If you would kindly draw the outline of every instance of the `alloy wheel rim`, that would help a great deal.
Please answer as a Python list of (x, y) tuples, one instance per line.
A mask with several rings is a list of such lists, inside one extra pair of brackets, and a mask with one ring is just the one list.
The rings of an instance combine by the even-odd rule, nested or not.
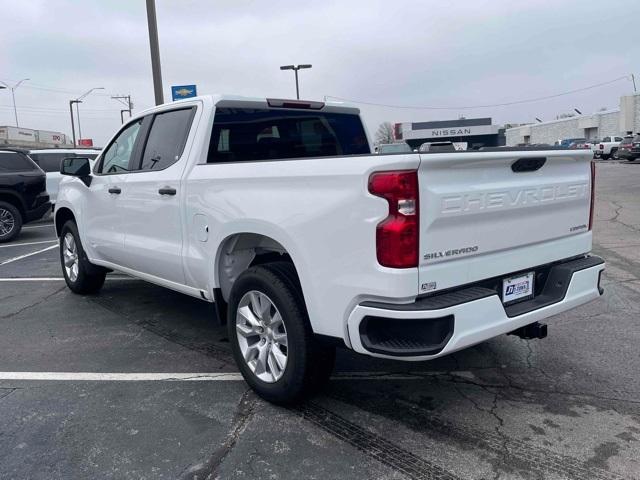
[(285, 371), (288, 359), (288, 345), (286, 327), (278, 309), (270, 298), (262, 292), (253, 290), (246, 293), (239, 302), (236, 314), (236, 331), (238, 343), (245, 363), (256, 377), (267, 383), (275, 383), (281, 378)]
[(63, 262), (65, 271), (68, 278), (73, 282), (75, 282), (78, 276), (78, 268), (79, 266), (77, 246), (74, 236), (70, 233), (67, 233), (63, 240)]
[(5, 236), (11, 233), (15, 226), (15, 219), (13, 215), (9, 210), (0, 207), (0, 236)]

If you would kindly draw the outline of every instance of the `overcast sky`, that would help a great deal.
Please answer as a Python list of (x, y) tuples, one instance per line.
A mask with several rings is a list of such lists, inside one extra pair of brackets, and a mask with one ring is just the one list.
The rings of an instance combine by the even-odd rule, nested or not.
[[(314, 68), (300, 72), (302, 98), (320, 100), (326, 95), (391, 105), (456, 107), (502, 103), (545, 96), (578, 89), (634, 73), (640, 87), (640, 61), (638, 31), (640, 1), (483, 0), (433, 1), (346, 0), (330, 1), (156, 0), (165, 101), (170, 101), (170, 85), (197, 84), (199, 94), (224, 93), (266, 97), (295, 97), (293, 73), (278, 70), (282, 64), (311, 63)], [(131, 94), (136, 112), (154, 104), (144, 0), (32, 0), (26, 1), (0, 0), (0, 80), (11, 82), (30, 77), (16, 92), (20, 127), (55, 130), (70, 134), (69, 101), (92, 87), (106, 88), (87, 97), (81, 107), (82, 134), (101, 146), (120, 124), (119, 104), (108, 95)], [(433, 120), (480, 116), (493, 117), (495, 123), (534, 121), (535, 116), (547, 121), (576, 107), (584, 113), (618, 106), (620, 95), (633, 93), (632, 83), (626, 79), (599, 88), (548, 100), (504, 107), (440, 110), (416, 110), (361, 106), (371, 134), (381, 121)], [(0, 125), (15, 125), (10, 93), (0, 89)]]

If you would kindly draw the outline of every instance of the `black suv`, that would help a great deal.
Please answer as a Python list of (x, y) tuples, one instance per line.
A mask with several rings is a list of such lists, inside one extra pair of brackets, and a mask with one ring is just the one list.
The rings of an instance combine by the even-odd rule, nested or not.
[(635, 135), (635, 137), (630, 136), (626, 136), (620, 144), (618, 148), (617, 154), (618, 158), (625, 159), (633, 161), (640, 157), (640, 133)]
[(0, 243), (9, 241), (16, 237), (20, 232), (23, 224), (40, 219), (52, 209), (46, 189), (45, 173), (21, 150), (0, 149)]

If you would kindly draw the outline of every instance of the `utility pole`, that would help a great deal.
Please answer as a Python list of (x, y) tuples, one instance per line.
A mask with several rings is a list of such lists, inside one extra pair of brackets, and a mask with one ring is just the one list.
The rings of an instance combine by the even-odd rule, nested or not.
[(302, 64), (300, 65), (290, 65), (280, 66), (281, 71), (282, 70), (293, 70), (295, 74), (296, 90), (296, 98), (300, 99), (299, 92), (298, 70), (312, 68), (312, 64)]
[(634, 74), (631, 74), (631, 77), (633, 84), (634, 89), (634, 93), (637, 93), (636, 85), (635, 81), (635, 77)]
[(30, 80), (29, 78), (24, 78), (12, 86), (4, 82), (0, 82), (4, 85), (4, 88), (8, 88), (11, 90), (12, 96), (14, 113), (16, 125), (16, 127), (19, 127), (17, 110), (16, 106), (15, 97), (15, 90), (19, 87), (21, 83), (25, 81)]
[[(79, 105), (85, 97), (95, 90), (104, 90), (104, 87), (95, 87), (92, 88), (76, 99), (70, 101), (70, 107), (72, 119), (72, 131), (73, 129), (73, 119), (72, 104), (75, 103), (76, 105), (78, 125), (78, 139), (82, 139), (80, 120), (79, 109)], [(73, 130), (72, 132), (74, 139), (74, 147), (75, 145), (75, 133)]]
[(70, 111), (71, 123), (72, 131), (73, 147), (76, 147), (75, 124), (74, 126), (73, 104), (75, 103), (79, 103), (81, 101), (77, 100), (70, 100), (69, 103)]
[[(111, 98), (120, 102), (127, 106), (127, 109), (121, 109), (120, 111), (121, 121), (122, 125), (124, 122), (124, 118), (123, 114), (124, 112), (128, 112), (130, 118), (132, 115), (132, 111), (133, 105), (131, 101), (131, 97), (130, 95), (124, 96), (125, 95), (121, 95), (117, 96), (112, 96)], [(126, 103), (123, 101), (126, 100)]]
[(155, 101), (157, 106), (164, 103), (163, 94), (161, 70), (159, 48), (155, 0), (146, 0), (146, 4), (148, 25), (153, 78)]

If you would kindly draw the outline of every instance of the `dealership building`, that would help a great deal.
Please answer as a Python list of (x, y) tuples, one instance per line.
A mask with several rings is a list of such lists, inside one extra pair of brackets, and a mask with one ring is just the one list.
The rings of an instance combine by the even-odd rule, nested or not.
[(413, 122), (397, 123), (394, 127), (394, 135), (397, 141), (402, 140), (415, 149), (419, 148), (423, 143), (431, 142), (448, 141), (461, 144), (468, 149), (475, 149), (484, 147), (505, 145), (504, 127), (498, 125), (494, 125), (491, 118), (461, 118), (456, 120)]
[(603, 111), (588, 115), (577, 115), (573, 117), (515, 127), (506, 130), (506, 145), (513, 146), (524, 144), (548, 144), (552, 145), (564, 139), (576, 138), (599, 139), (609, 136), (623, 135), (630, 132), (635, 133), (640, 132), (640, 93), (621, 97), (619, 108)]

